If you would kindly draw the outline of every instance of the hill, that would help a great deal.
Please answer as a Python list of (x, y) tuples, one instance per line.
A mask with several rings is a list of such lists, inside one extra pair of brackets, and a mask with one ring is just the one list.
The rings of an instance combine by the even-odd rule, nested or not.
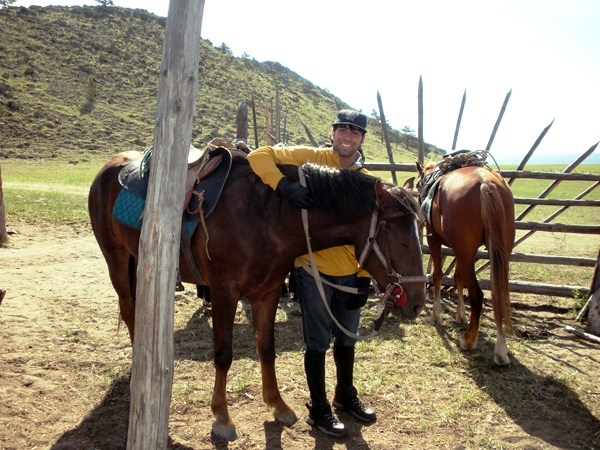
[[(152, 142), (164, 35), (166, 20), (144, 10), (97, 6), (85, 7), (32, 6), (0, 8), (0, 26), (3, 38), (0, 42), (0, 158), (56, 158), (75, 160), (97, 156), (105, 157), (118, 151), (149, 146)], [(215, 48), (209, 40), (202, 40), (200, 53), (199, 90), (192, 142), (199, 147), (217, 135), (234, 140), (236, 111), (241, 101), (255, 102), (260, 146), (266, 143), (265, 123), (266, 111), (272, 111), (278, 90), (282, 117), (280, 126), (290, 144), (310, 144), (303, 122), (320, 144), (328, 140), (331, 120), (339, 107), (351, 106), (276, 62), (259, 62), (254, 59), (233, 56), (225, 44)], [(371, 117), (365, 151), (368, 161), (386, 161), (387, 155), (378, 118)], [(391, 129), (395, 162), (415, 161), (416, 138)], [(427, 144), (426, 149), (437, 157), (444, 152)], [(254, 145), (253, 127), (249, 123), (249, 142)]]

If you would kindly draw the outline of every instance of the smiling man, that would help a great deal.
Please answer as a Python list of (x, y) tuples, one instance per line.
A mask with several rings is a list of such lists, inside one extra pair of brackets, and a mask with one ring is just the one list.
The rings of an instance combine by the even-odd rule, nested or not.
[[(326, 393), (325, 378), (325, 357), (332, 341), (337, 380), (332, 406), (346, 411), (363, 423), (372, 423), (377, 419), (374, 411), (360, 401), (353, 380), (355, 349), (356, 340), (342, 332), (333, 322), (319, 294), (317, 286), (311, 274), (302, 265), (310, 266), (309, 255), (304, 255), (295, 260), (296, 294), (301, 310), (304, 343), (306, 347), (304, 365), (310, 395), (308, 423), (322, 432), (333, 437), (345, 437), (349, 432), (333, 413)], [(367, 130), (367, 116), (357, 111), (345, 109), (338, 112), (331, 131), (331, 146), (324, 148), (300, 147), (261, 147), (250, 153), (248, 159), (254, 172), (267, 184), (295, 206), (301, 208), (312, 208), (313, 200), (308, 189), (285, 177), (276, 165), (300, 165), (310, 162), (331, 167), (362, 171), (363, 159), (361, 149)], [(355, 335), (359, 330), (360, 308), (367, 303), (370, 276), (358, 265), (354, 246), (345, 245), (318, 251), (313, 254), (320, 276), (331, 284), (359, 288), (361, 293), (353, 294), (341, 291), (327, 284), (323, 286), (330, 310), (340, 324)]]

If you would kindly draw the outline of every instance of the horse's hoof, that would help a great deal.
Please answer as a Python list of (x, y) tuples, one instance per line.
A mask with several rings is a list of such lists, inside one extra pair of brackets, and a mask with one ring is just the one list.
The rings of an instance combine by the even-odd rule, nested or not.
[(459, 345), (462, 350), (467, 351), (472, 350), (476, 348), (478, 343), (477, 339), (476, 339), (471, 343), (467, 342), (463, 337), (460, 337), (459, 341)]
[(433, 314), (432, 315), (430, 319), (430, 322), (434, 325), (441, 325), (441, 321), (440, 317)]
[(230, 425), (219, 423), (215, 421), (212, 426), (212, 432), (219, 438), (229, 441), (235, 441), (238, 437), (235, 425)]
[(298, 418), (295, 413), (295, 412), (290, 410), (288, 412), (275, 416), (276, 421), (285, 426), (290, 427), (296, 423), (298, 419)]
[(494, 357), (494, 363), (498, 366), (506, 366), (510, 364), (510, 359), (505, 355), (501, 355), (495, 354)]

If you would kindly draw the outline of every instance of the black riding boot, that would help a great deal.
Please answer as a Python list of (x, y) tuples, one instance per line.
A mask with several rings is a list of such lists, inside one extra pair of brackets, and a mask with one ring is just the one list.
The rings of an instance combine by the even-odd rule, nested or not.
[(353, 383), (353, 377), (355, 353), (355, 346), (346, 347), (334, 345), (333, 352), (336, 369), (337, 382), (333, 404), (336, 408), (349, 411), (356, 419), (366, 423), (374, 422), (376, 419), (376, 415), (373, 409), (362, 403), (358, 398), (356, 389)]
[(327, 399), (325, 383), (325, 352), (319, 352), (308, 349), (305, 351), (304, 364), (307, 382), (309, 389), (311, 401), (306, 405), (309, 410), (309, 415), (307, 422), (310, 426), (317, 427), (321, 432), (334, 437), (345, 437), (348, 433), (343, 424), (339, 422), (333, 413), (330, 405)]

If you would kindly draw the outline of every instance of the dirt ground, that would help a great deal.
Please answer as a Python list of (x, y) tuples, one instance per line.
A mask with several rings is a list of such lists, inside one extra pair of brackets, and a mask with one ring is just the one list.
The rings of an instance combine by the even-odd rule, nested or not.
[[(8, 290), (0, 308), (0, 449), (125, 449), (129, 412), (129, 384), (131, 349), (125, 328), (119, 326), (116, 296), (110, 284), (104, 261), (88, 226), (54, 226), (39, 224), (9, 223), (10, 245), (0, 248), (0, 288)], [(256, 374), (250, 374), (252, 390), (235, 390), (230, 401), (231, 412), (236, 421), (240, 438), (228, 444), (211, 436), (210, 392), (196, 392), (195, 402), (187, 401), (193, 378), (212, 380), (213, 372), (209, 320), (189, 285), (188, 290), (177, 297), (175, 386), (171, 408), (169, 449), (332, 449), (469, 448), (594, 448), (600, 441), (600, 346), (574, 337), (563, 330), (567, 319), (561, 318), (521, 326), (522, 332), (549, 333), (553, 337), (537, 349), (549, 359), (572, 371), (580, 384), (576, 411), (567, 409), (551, 413), (551, 423), (535, 419), (519, 420), (519, 405), (498, 407), (498, 420), (487, 417), (478, 418), (482, 422), (498, 422), (489, 434), (501, 436), (498, 441), (465, 441), (464, 432), (442, 431), (424, 435), (409, 423), (412, 419), (396, 414), (397, 405), (385, 403), (385, 393), (377, 399), (379, 421), (369, 428), (351, 424), (351, 437), (339, 442), (316, 433), (304, 422), (306, 393), (303, 379), (281, 383), (284, 396), (296, 410), (300, 420), (291, 428), (282, 427), (273, 421), (261, 398)], [(290, 310), (290, 331), (296, 333), (296, 342), (283, 343), (287, 350), (286, 364), (301, 364), (300, 319)], [(247, 326), (237, 331), (247, 338), (247, 346), (241, 349), (242, 356), (253, 353), (252, 333)], [(573, 445), (582, 434), (588, 434), (587, 445)], [(279, 375), (285, 380), (287, 368), (278, 362)], [(196, 336), (193, 351), (183, 337)], [(239, 374), (233, 374), (234, 382), (241, 383)]]

